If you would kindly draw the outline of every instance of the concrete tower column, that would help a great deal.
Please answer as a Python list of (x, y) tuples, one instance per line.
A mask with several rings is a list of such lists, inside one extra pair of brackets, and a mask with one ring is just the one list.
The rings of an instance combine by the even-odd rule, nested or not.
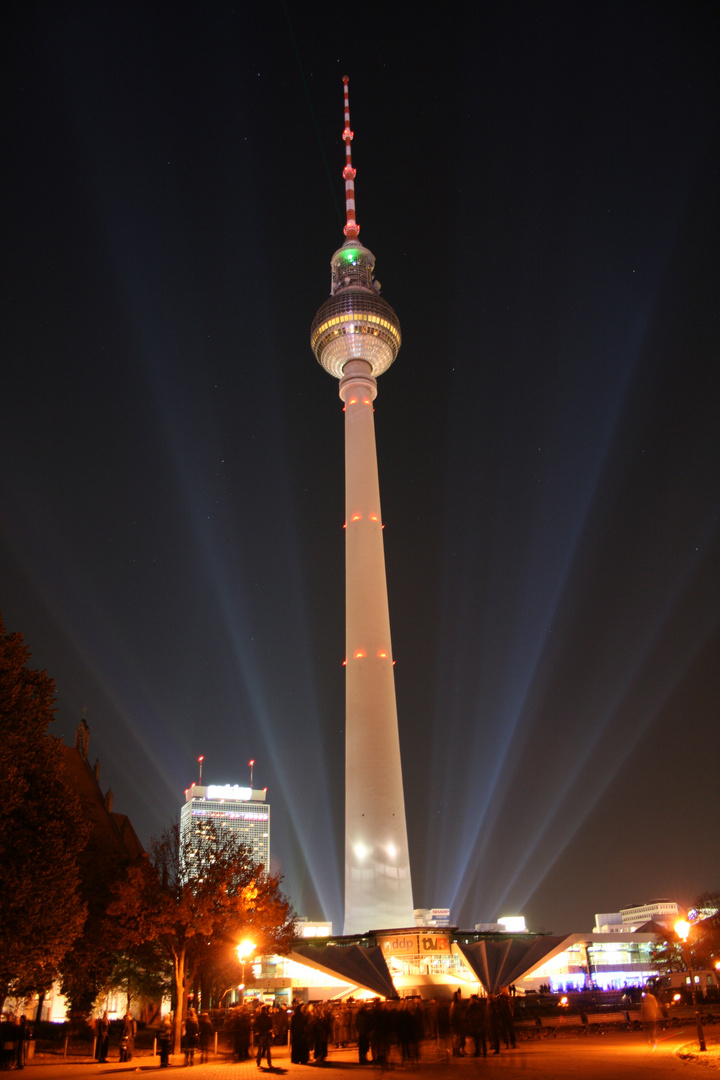
[(354, 359), (347, 364), (338, 390), (345, 404), (346, 546), (346, 774), (345, 935), (374, 929), (412, 926), (413, 908), (397, 716), (374, 425), (373, 404), (377, 391), (369, 362)]

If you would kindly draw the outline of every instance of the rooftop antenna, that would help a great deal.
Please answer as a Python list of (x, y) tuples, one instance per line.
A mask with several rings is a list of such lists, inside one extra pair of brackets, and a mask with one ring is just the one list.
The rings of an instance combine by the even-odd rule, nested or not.
[(342, 137), (346, 147), (346, 164), (342, 174), (345, 180), (346, 198), (346, 224), (343, 230), (348, 240), (355, 240), (358, 236), (360, 229), (355, 217), (355, 200), (354, 181), (357, 171), (352, 167), (351, 150), (351, 142), (353, 138), (353, 133), (350, 127), (349, 96), (348, 88), (349, 76), (343, 76), (344, 88), (344, 128)]
[(202, 786), (202, 765), (204, 760), (204, 756), (198, 756), (199, 772), (199, 777), (198, 786)]
[(255, 761), (250, 759), (249, 763), (250, 770), (250, 787), (252, 791), (253, 785), (253, 772)]

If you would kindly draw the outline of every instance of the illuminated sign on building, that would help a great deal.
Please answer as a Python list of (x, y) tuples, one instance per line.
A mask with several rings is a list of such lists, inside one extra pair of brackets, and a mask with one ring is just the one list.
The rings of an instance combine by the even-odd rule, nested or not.
[(450, 952), (450, 937), (444, 934), (422, 933), (404, 933), (378, 938), (384, 955), (418, 955), (428, 953)]
[(236, 785), (209, 785), (206, 790), (206, 798), (212, 800), (222, 800), (251, 801), (252, 792), (250, 788), (240, 787)]

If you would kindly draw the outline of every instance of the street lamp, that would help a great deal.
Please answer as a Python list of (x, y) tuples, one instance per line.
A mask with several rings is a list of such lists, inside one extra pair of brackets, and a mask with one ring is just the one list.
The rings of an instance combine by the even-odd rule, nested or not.
[(700, 1011), (698, 1007), (694, 976), (691, 959), (691, 953), (687, 941), (691, 926), (686, 920), (678, 920), (675, 925), (675, 930), (682, 943), (681, 947), (688, 972), (690, 976), (693, 1006), (695, 1010), (699, 1048), (701, 1052), (706, 1052), (706, 1046)]
[(246, 965), (247, 957), (255, 950), (256, 946), (251, 940), (245, 939), (236, 946), (237, 955), (242, 965), (242, 984), (241, 988), (242, 992), (242, 1001), (244, 998)]

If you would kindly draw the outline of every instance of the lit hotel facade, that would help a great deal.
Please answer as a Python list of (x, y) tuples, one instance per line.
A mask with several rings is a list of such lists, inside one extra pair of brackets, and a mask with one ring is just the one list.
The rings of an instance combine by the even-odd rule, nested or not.
[(180, 822), (181, 846), (191, 848), (202, 845), (204, 826), (211, 824), (226, 834), (228, 829), (237, 842), (250, 846), (254, 862), (262, 864), (268, 873), (270, 865), (270, 804), (266, 802), (267, 789), (255, 789), (231, 785), (215, 785), (201, 786), (193, 784), (185, 793), (185, 802), (181, 809)]

